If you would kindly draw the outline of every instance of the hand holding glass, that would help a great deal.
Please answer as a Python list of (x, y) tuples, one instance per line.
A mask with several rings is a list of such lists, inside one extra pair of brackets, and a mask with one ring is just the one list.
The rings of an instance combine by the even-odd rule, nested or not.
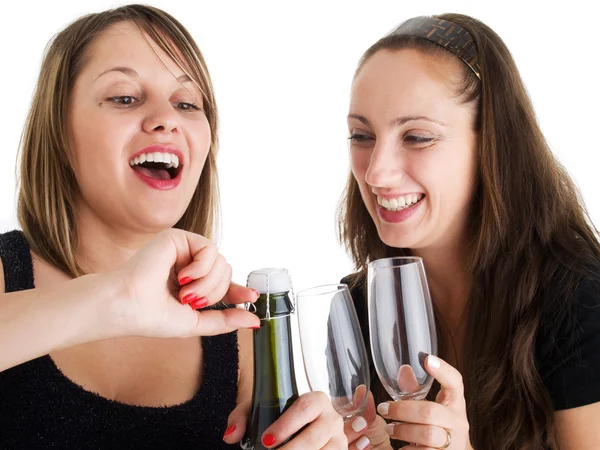
[(370, 382), (368, 360), (357, 316), (348, 287), (342, 284), (322, 286), (302, 291), (297, 294), (297, 311), (303, 359), (309, 386), (312, 391), (321, 391), (329, 396), (336, 411), (347, 421), (362, 413), (366, 405), (368, 389)]
[(422, 259), (417, 257), (395, 257), (372, 261), (368, 267), (368, 309), (371, 349), (376, 370), (379, 377), (388, 394), (395, 400), (423, 400), (427, 395), (434, 379), (424, 369), (425, 358), (429, 355), (437, 355), (437, 337), (432, 304)]

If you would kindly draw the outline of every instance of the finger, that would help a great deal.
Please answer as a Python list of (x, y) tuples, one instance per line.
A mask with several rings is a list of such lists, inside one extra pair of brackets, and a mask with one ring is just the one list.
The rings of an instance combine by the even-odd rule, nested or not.
[[(201, 248), (200, 247), (196, 253), (189, 253), (193, 258), (193, 260), (179, 269), (177, 274), (180, 285), (187, 285), (190, 281), (200, 279), (208, 275), (215, 264), (216, 260), (220, 255), (217, 246), (209, 242)], [(190, 247), (189, 252), (193, 251)]]
[(428, 425), (434, 425), (442, 427), (447, 426), (453, 422), (452, 416), (453, 412), (445, 406), (434, 402), (413, 400), (409, 401), (398, 401), (382, 403), (378, 405), (377, 410), (384, 418), (396, 421)]
[(458, 370), (443, 360), (433, 355), (429, 355), (426, 360), (426, 369), (440, 384), (444, 392), (445, 390), (445, 398), (446, 406), (457, 400), (464, 400), (464, 388), (462, 376)]
[(450, 403), (450, 399), (449, 395), (446, 390), (440, 390), (436, 396), (435, 401), (437, 403), (448, 406)]
[(444, 428), (438, 426), (424, 425), (408, 423), (389, 423), (387, 428), (391, 438), (408, 442), (427, 447), (439, 448), (445, 446), (448, 434)]
[[(179, 280), (186, 277), (184, 269), (187, 266), (207, 247), (215, 247), (213, 243), (208, 239), (198, 234), (176, 229), (169, 229), (160, 233), (156, 241), (158, 245), (174, 245), (176, 250), (176, 256), (173, 262)], [(184, 271), (182, 274), (178, 273)]]
[[(264, 447), (274, 447), (287, 439), (307, 424), (311, 424), (303, 433), (315, 426), (317, 421), (323, 414), (328, 413), (333, 417), (334, 410), (328, 397), (323, 392), (309, 392), (301, 396), (283, 413), (281, 417), (265, 430), (261, 439), (265, 444), (265, 441), (270, 444)], [(325, 445), (331, 434), (327, 434), (328, 438), (318, 446), (298, 447), (299, 448), (320, 448)], [(304, 439), (314, 439), (314, 432), (309, 432)], [(337, 417), (341, 420), (341, 416), (336, 413)], [(340, 424), (340, 433), (343, 428)], [(293, 440), (295, 442), (301, 435)]]
[(362, 450), (369, 449), (371, 443), (368, 437), (366, 436), (361, 436), (355, 441), (348, 445), (348, 450)]
[(372, 393), (369, 392), (365, 409), (362, 415), (355, 418), (345, 423), (344, 430), (349, 442), (354, 442), (360, 437), (377, 416), (376, 414), (376, 410)]
[(197, 336), (209, 336), (232, 332), (241, 328), (258, 328), (260, 325), (258, 317), (252, 313), (234, 308), (220, 310), (205, 310), (196, 312), (197, 322), (193, 334)]
[(376, 416), (376, 411), (374, 401), (373, 402), (372, 408), (369, 409), (367, 414), (366, 408), (369, 398), (369, 394), (372, 399), (369, 390), (366, 385), (362, 384), (355, 389), (352, 402), (355, 411), (363, 411), (363, 416), (367, 422), (371, 422)]
[(416, 393), (421, 390), (421, 386), (418, 381), (414, 372), (413, 368), (409, 365), (402, 365), (398, 371), (397, 377), (398, 385), (400, 389), (403, 393), (410, 394)]
[(238, 405), (229, 416), (228, 419), (227, 427), (224, 433), (223, 439), (226, 443), (233, 444), (239, 442), (243, 438), (246, 428), (248, 418), (250, 411), (250, 402), (245, 402)]
[(331, 439), (330, 440), (321, 450), (341, 450), (341, 449), (345, 450), (349, 448), (347, 440), (344, 437), (336, 436)]
[[(222, 255), (218, 255), (213, 266), (208, 274), (187, 284), (180, 289), (179, 296), (183, 304), (191, 304), (202, 299), (204, 303), (199, 307), (204, 307), (217, 302), (221, 300), (229, 285), (231, 278), (231, 267)], [(191, 306), (195, 309), (199, 309), (193, 305)]]
[[(327, 413), (321, 415), (315, 420), (307, 426), (296, 436), (289, 442), (280, 448), (280, 450), (295, 450), (320, 449), (328, 444), (333, 438), (344, 439), (345, 443), (345, 449), (349, 443), (343, 434), (343, 418), (337, 414)], [(277, 445), (277, 440), (273, 445), (272, 447)]]
[(223, 298), (221, 302), (232, 304), (237, 304), (249, 302), (253, 303), (257, 300), (260, 295), (256, 290), (245, 287), (237, 284), (233, 282), (231, 282), (227, 292)]

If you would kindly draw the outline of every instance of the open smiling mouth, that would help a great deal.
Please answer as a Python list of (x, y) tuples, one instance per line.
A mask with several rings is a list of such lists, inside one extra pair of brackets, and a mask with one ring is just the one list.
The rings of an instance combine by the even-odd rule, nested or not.
[(425, 198), (425, 194), (410, 194), (412, 195), (407, 195), (396, 198), (389, 199), (377, 196), (377, 201), (380, 206), (387, 211), (396, 212), (406, 209), (418, 203)]
[(171, 180), (176, 178), (181, 171), (183, 166), (180, 164), (178, 156), (172, 153), (160, 152), (153, 152), (139, 155), (132, 159), (129, 163), (133, 170), (147, 177), (159, 180)]

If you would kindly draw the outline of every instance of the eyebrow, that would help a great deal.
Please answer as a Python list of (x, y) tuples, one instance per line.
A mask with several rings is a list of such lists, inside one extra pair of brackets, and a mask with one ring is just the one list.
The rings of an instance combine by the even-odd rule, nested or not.
[[(98, 75), (94, 80), (94, 82), (99, 78), (104, 75), (108, 73), (115, 72), (119, 72), (124, 74), (130, 77), (135, 79), (139, 77), (138, 73), (133, 69), (128, 67), (114, 67), (103, 72)], [(178, 82), (183, 83), (192, 82), (191, 78), (186, 74), (183, 74), (176, 78)]]
[[(390, 128), (393, 128), (401, 126), (411, 121), (423, 120), (438, 124), (438, 125), (445, 126), (447, 125), (442, 122), (425, 116), (402, 116), (394, 119), (389, 124)], [(367, 126), (371, 127), (369, 120), (365, 117), (361, 115), (357, 114), (349, 114), (348, 116), (349, 120), (350, 118), (358, 120)]]

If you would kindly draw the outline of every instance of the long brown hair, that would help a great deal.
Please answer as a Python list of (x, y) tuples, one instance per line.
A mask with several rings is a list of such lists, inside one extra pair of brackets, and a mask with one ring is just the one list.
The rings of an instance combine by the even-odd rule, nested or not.
[[(579, 193), (566, 171), (553, 156), (536, 120), (533, 108), (510, 52), (497, 34), (478, 20), (460, 14), (444, 14), (435, 17), (455, 23), (469, 32), (477, 46), (481, 68), (481, 82), (465, 64), (459, 92), (464, 103), (473, 102), (476, 112), (473, 126), (478, 134), (478, 175), (470, 224), (471, 241), (468, 270), (472, 275), (473, 283), (466, 312), (465, 354), (469, 355), (463, 373), (472, 444), (476, 449), (520, 449), (559, 448), (553, 423), (553, 405), (536, 367), (535, 354), (538, 331), (552, 321), (552, 315), (569, 311), (572, 295), (582, 279), (597, 277), (590, 267), (598, 267), (600, 251), (596, 230), (590, 221)], [(340, 238), (351, 255), (358, 271), (353, 282), (363, 282), (368, 262), (383, 257), (410, 253), (409, 249), (389, 248), (379, 239), (375, 225), (364, 204), (356, 181), (351, 172), (338, 214)], [(414, 48), (429, 55), (453, 57), (447, 50), (420, 38), (392, 35), (381, 39), (365, 52), (356, 72), (378, 51)]]
[(78, 240), (75, 218), (75, 201), (78, 190), (70, 162), (69, 140), (67, 136), (68, 104), (74, 83), (86, 62), (91, 44), (106, 29), (118, 23), (128, 22), (134, 25), (165, 51), (194, 82), (203, 94), (203, 107), (211, 129), (211, 143), (205, 166), (191, 201), (176, 227), (204, 235), (211, 239), (218, 222), (219, 200), (216, 162), (218, 119), (212, 84), (203, 56), (188, 31), (173, 17), (160, 9), (141, 5), (130, 5), (81, 17), (55, 36), (46, 50), (34, 95), (21, 140), (20, 155), (20, 184), (18, 194), (18, 220), (29, 243), (42, 258), (71, 275), (81, 275), (83, 271), (75, 258)]

